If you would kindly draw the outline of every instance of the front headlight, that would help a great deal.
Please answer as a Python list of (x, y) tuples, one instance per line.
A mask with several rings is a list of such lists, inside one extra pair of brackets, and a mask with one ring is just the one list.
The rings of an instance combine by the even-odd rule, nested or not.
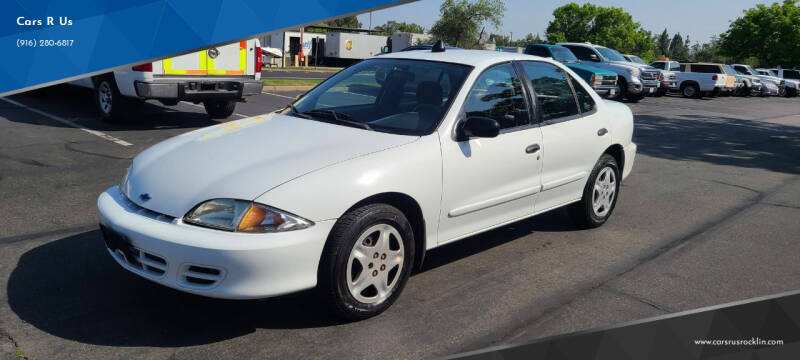
[(634, 78), (638, 78), (640, 73), (641, 72), (637, 69), (633, 68), (626, 68), (626, 71)]
[(184, 216), (184, 222), (196, 225), (229, 231), (255, 233), (262, 233), (279, 232), (303, 229), (312, 226), (313, 222), (300, 217), (265, 205), (249, 201), (230, 199), (213, 199), (200, 204)]

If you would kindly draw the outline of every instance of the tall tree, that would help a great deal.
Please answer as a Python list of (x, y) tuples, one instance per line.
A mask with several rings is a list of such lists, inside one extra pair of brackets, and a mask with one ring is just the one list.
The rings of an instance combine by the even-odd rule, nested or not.
[(377, 26), (373, 29), (386, 35), (391, 35), (397, 32), (424, 33), (425, 29), (422, 26), (415, 23), (411, 23), (391, 21), (387, 21), (384, 25)]
[(678, 31), (673, 37), (670, 43), (669, 52), (671, 58), (680, 59), (686, 59), (688, 55), (688, 49), (684, 47), (684, 42), (683, 38)]
[(348, 16), (350, 17), (345, 17), (333, 20), (327, 23), (328, 26), (333, 27), (356, 28), (362, 28), (362, 23), (358, 20), (356, 16)]
[(455, 46), (471, 48), (480, 47), (480, 42), (484, 36), (487, 24), (497, 29), (501, 24), (505, 8), (504, 3), (500, 0), (445, 0), (440, 7), (440, 18), (432, 27), (430, 31), (435, 37)]
[(670, 38), (666, 28), (657, 39), (656, 55), (661, 55), (665, 56), (670, 57)]
[(652, 34), (648, 31), (642, 29), (639, 23), (633, 21), (632, 16), (621, 8), (597, 6), (589, 3), (581, 5), (570, 3), (553, 10), (554, 19), (549, 23), (546, 32), (548, 41), (555, 42), (569, 41), (576, 42), (583, 42), (587, 41), (609, 47), (624, 53), (632, 53), (638, 55), (646, 61), (654, 60)]
[(721, 35), (719, 45), (720, 52), (737, 60), (741, 60), (751, 57), (756, 57), (763, 65), (780, 65), (784, 67), (790, 67), (800, 65), (800, 8), (797, 0), (785, 0), (781, 3), (776, 2), (769, 6), (760, 4), (755, 7), (744, 11), (744, 15), (731, 22), (729, 29)]

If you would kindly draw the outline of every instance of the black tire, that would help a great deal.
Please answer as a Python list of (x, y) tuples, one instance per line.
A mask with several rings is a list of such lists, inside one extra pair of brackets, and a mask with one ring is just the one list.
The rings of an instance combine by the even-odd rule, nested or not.
[[(350, 320), (360, 320), (372, 317), (381, 313), (391, 306), (403, 290), (414, 265), (415, 247), (414, 234), (411, 225), (404, 214), (396, 208), (386, 204), (377, 203), (363, 206), (348, 212), (337, 221), (332, 230), (322, 254), (318, 275), (319, 283), (319, 291), (330, 307), (333, 313), (339, 317)], [(371, 227), (382, 224), (390, 225), (400, 234), (404, 251), (402, 265), (390, 282), (394, 283), (388, 296), (375, 303), (368, 303), (357, 300), (348, 288), (348, 281), (353, 280), (347, 278), (350, 254), (359, 238)], [(386, 268), (387, 274), (391, 272), (392, 268)], [(379, 268), (376, 264), (373, 271)], [(360, 271), (368, 271), (365, 267)], [(370, 290), (367, 286), (364, 291)]]
[(667, 94), (668, 90), (668, 89), (664, 87), (660, 87), (655, 94), (656, 97), (661, 97)]
[(796, 89), (790, 88), (786, 88), (786, 90), (785, 97), (789, 98), (794, 97), (798, 95), (798, 91)]
[(687, 98), (699, 98), (702, 96), (700, 91), (698, 85), (693, 83), (685, 83), (681, 85), (680, 89), (682, 96), (686, 97)]
[(235, 100), (215, 100), (207, 100), (203, 102), (206, 111), (210, 118), (215, 119), (223, 119), (227, 118), (231, 116), (235, 110), (236, 104)]
[[(612, 214), (619, 197), (619, 190), (621, 181), (620, 170), (617, 162), (615, 158), (608, 154), (603, 154), (594, 167), (584, 188), (583, 195), (580, 201), (569, 205), (568, 210), (570, 215), (577, 225), (582, 228), (595, 228), (604, 224)], [(593, 207), (593, 200), (595, 193), (595, 184), (600, 173), (608, 167), (614, 176), (614, 192), (611, 198), (611, 203), (602, 214), (598, 214)]]
[(621, 101), (626, 98), (627, 94), (628, 93), (626, 80), (622, 77), (618, 77), (618, 83), (619, 91), (616, 93), (617, 94), (609, 99), (616, 101)]
[(131, 100), (120, 94), (113, 75), (111, 74), (107, 74), (93, 78), (93, 93), (96, 110), (101, 120), (110, 122), (123, 120)]

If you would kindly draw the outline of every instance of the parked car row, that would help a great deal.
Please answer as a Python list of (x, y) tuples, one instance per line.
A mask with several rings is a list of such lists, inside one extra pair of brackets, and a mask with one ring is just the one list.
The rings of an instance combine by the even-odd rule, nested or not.
[(622, 54), (615, 50), (603, 46), (587, 43), (560, 43), (555, 45), (543, 44), (530, 44), (525, 49), (526, 54), (550, 58), (565, 64), (569, 68), (579, 74), (599, 95), (616, 100), (626, 100), (635, 102), (646, 96), (662, 96), (670, 92), (677, 92), (688, 98), (697, 98), (705, 96), (778, 96), (793, 97), (798, 95), (800, 87), (800, 70), (780, 69), (754, 69), (748, 65), (740, 64), (698, 63), (681, 63), (669, 60), (653, 62), (649, 65), (638, 56), (631, 54)]

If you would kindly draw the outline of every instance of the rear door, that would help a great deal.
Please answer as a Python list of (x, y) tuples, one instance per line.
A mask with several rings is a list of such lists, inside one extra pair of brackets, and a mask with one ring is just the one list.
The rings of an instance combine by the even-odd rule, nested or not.
[(248, 56), (249, 50), (248, 43), (254, 40), (250, 40), (221, 46), (207, 50), (207, 63), (208, 75), (246, 75), (248, 72)]
[[(183, 75), (198, 76), (207, 75), (206, 49), (187, 54), (170, 58), (162, 59), (161, 75)], [(158, 73), (158, 68), (154, 66), (154, 73)]]

